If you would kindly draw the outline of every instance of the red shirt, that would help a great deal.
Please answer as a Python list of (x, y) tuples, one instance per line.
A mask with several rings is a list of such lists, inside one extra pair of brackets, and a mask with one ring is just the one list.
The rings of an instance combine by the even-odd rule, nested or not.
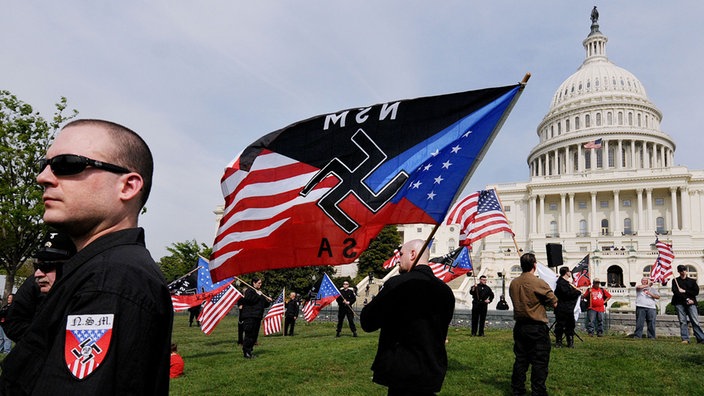
[(170, 378), (176, 378), (182, 375), (184, 370), (184, 361), (181, 356), (174, 352), (170, 356)]
[(605, 301), (611, 298), (611, 294), (607, 290), (603, 288), (596, 288), (590, 287), (587, 292), (590, 294), (590, 300), (589, 309), (599, 312), (605, 312)]

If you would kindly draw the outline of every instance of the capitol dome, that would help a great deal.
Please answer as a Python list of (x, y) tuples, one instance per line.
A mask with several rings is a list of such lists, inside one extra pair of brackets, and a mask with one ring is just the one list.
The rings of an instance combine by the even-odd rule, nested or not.
[[(539, 125), (536, 132), (540, 140), (529, 155), (528, 160), (532, 177), (556, 176), (566, 174), (599, 172), (608, 169), (636, 169), (668, 167), (673, 165), (675, 145), (673, 140), (659, 128), (663, 113), (650, 101), (643, 85), (633, 74), (611, 62), (606, 55), (606, 44), (608, 39), (599, 29), (596, 17), (592, 22), (589, 35), (581, 42), (587, 54), (579, 69), (566, 79), (555, 92), (549, 110)], [(598, 148), (593, 154), (590, 148)]]

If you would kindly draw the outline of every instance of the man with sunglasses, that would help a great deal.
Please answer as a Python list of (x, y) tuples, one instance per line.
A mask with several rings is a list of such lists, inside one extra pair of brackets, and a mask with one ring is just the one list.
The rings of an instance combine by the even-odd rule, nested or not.
[(57, 277), (60, 277), (62, 264), (75, 254), (75, 248), (68, 235), (57, 232), (49, 232), (45, 237), (39, 249), (35, 255), (34, 274), (28, 277), (18, 289), (12, 306), (8, 314), (7, 321), (3, 325), (8, 336), (16, 343), (20, 341), (29, 327), (45, 296), (51, 288)]
[(0, 394), (133, 394), (168, 395), (170, 351), (173, 310), (166, 282), (144, 245), (144, 230), (138, 227), (138, 216), (147, 200), (151, 188), (153, 169), (152, 155), (144, 140), (131, 130), (115, 123), (99, 120), (75, 120), (63, 127), (39, 165), (37, 181), (43, 188), (44, 222), (69, 235), (77, 250), (76, 255), (63, 264), (61, 277), (56, 280), (37, 315), (22, 339), (4, 361), (0, 378)]

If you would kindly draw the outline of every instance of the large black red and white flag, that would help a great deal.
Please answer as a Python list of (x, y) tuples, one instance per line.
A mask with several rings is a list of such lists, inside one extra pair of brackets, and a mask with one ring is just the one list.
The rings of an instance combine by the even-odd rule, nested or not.
[(313, 117), (268, 134), (247, 147), (225, 170), (221, 183), (225, 202), (224, 213), (215, 239), (210, 264), (212, 280), (220, 280), (234, 275), (272, 269), (317, 265), (337, 265), (353, 262), (386, 224), (441, 223), (449, 208), (481, 160), (523, 87), (518, 85), (391, 102)]

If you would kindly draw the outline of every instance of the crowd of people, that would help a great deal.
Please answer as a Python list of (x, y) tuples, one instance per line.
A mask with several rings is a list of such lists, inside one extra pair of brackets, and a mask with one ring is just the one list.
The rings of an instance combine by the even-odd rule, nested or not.
[[(161, 273), (144, 245), (144, 230), (138, 226), (138, 216), (149, 196), (154, 163), (148, 146), (138, 134), (123, 126), (104, 120), (75, 120), (64, 126), (39, 163), (37, 182), (43, 187), (44, 223), (53, 229), (38, 248), (34, 262), (34, 272), (0, 308), (0, 353), (5, 353), (0, 378), (0, 394), (95, 394), (109, 387), (114, 393), (168, 395), (169, 379), (183, 375), (184, 362), (171, 338), (173, 312), (169, 291)], [(375, 297), (365, 303), (358, 320), (365, 333), (379, 330), (378, 348), (372, 365), (373, 381), (388, 388), (388, 395), (433, 394), (441, 390), (448, 364), (446, 349), (448, 329), (454, 313), (455, 298), (451, 288), (433, 274), (424, 240), (410, 240), (399, 249), (399, 275), (388, 280)], [(604, 335), (604, 314), (611, 295), (596, 278), (591, 287), (581, 291), (574, 286), (569, 268), (561, 268), (554, 292), (536, 273), (537, 261), (531, 252), (520, 256), (521, 275), (510, 283), (509, 292), (513, 305), (515, 359), (510, 383), (514, 394), (525, 394), (526, 373), (530, 366), (532, 395), (545, 394), (551, 343), (547, 309), (555, 309), (555, 347), (574, 347), (575, 325), (574, 309), (580, 298), (586, 302), (588, 335)], [(238, 339), (244, 358), (252, 359), (265, 310), (273, 300), (261, 292), (262, 279), (256, 277), (239, 302)], [(687, 274), (687, 267), (678, 265), (678, 277), (672, 280), (672, 304), (678, 314), (682, 343), (689, 343), (689, 324), (698, 343), (704, 343), (704, 333), (699, 324), (696, 298), (700, 287)], [(636, 288), (636, 324), (633, 336), (640, 339), (646, 326), (648, 338), (656, 338), (656, 301), (661, 297), (649, 279), (644, 277)], [(495, 296), (483, 275), (472, 289), (471, 335), (484, 337), (487, 309)], [(353, 307), (358, 296), (346, 280), (339, 291), (336, 337), (341, 336), (345, 319), (354, 338), (358, 336)], [(294, 292), (285, 301), (284, 336), (293, 336), (301, 304)], [(195, 309), (189, 317), (189, 327), (198, 316)], [(133, 359), (133, 351), (139, 351), (139, 359)]]

